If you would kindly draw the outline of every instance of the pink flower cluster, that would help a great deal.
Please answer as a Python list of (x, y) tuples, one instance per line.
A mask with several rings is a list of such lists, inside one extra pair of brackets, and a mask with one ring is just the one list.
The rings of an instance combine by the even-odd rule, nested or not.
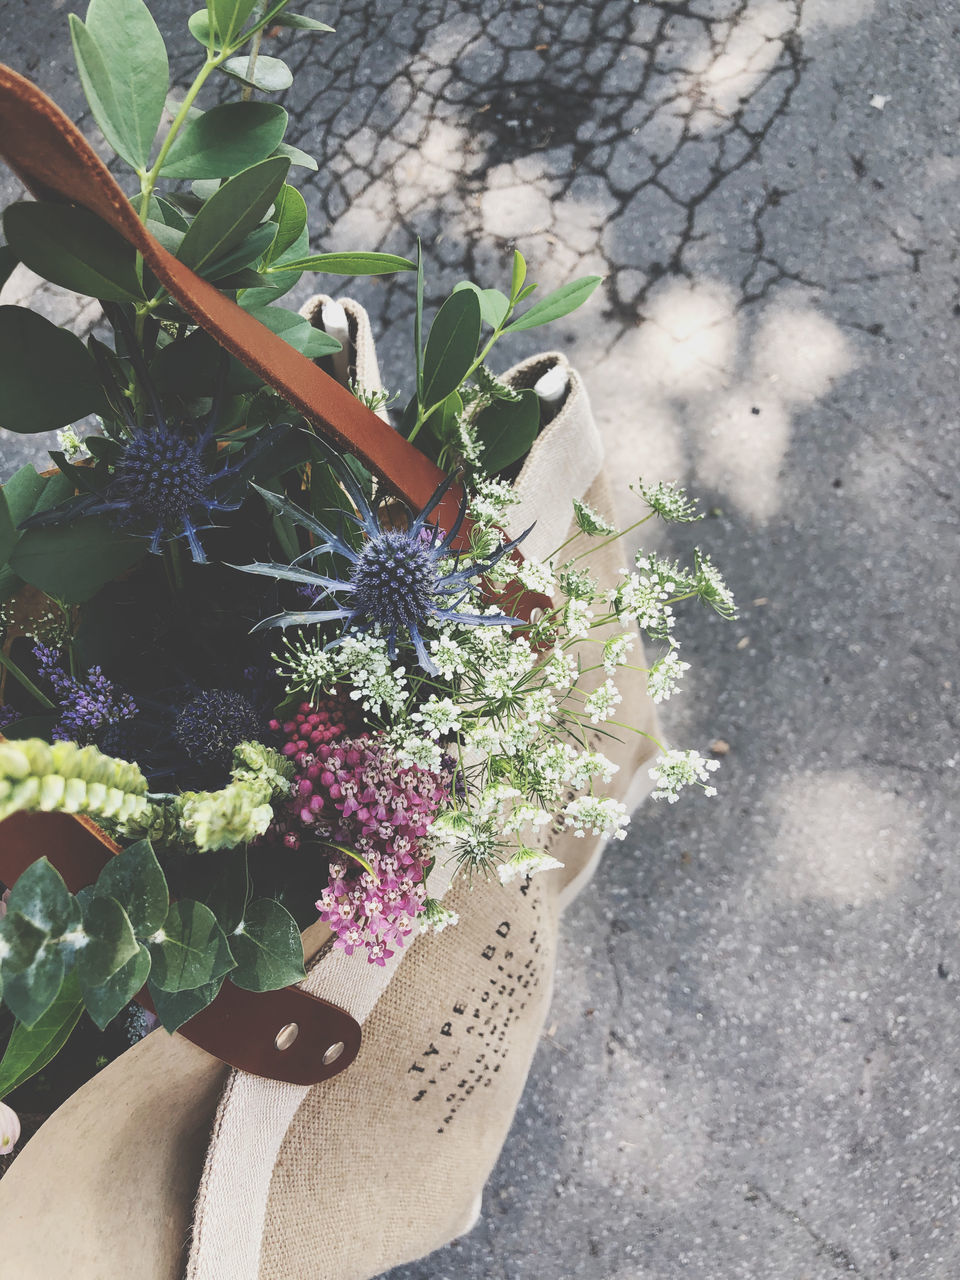
[(355, 852), (368, 866), (344, 854), (334, 856), (329, 868), (329, 881), (316, 905), (320, 915), (336, 934), (335, 946), (350, 956), (357, 947), (365, 947), (369, 961), (383, 966), (410, 933), (427, 897), (423, 878), (429, 860), (420, 849), (439, 807), (450, 797), (451, 776), (398, 762), (390, 748), (375, 736), (345, 737), (335, 707), (314, 708), (303, 703), (294, 720), (281, 726), (288, 740), (283, 750), (297, 765), (292, 796), (277, 824), (288, 847), (298, 847), (303, 837)]

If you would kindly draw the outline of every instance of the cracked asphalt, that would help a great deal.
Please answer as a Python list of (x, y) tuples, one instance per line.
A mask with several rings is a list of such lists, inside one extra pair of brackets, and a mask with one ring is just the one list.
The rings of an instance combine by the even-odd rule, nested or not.
[[(659, 533), (657, 545), (679, 555), (701, 539), (728, 573), (743, 610), (737, 624), (691, 614), (680, 633), (691, 669), (687, 694), (665, 708), (669, 735), (679, 745), (728, 743), (716, 798), (645, 810), (568, 917), (554, 1009), (519, 1114), (471, 1235), (390, 1279), (791, 1280), (950, 1280), (960, 1274), (957, 1167), (960, 1129), (957, 807), (957, 344), (960, 328), (956, 212), (960, 172), (956, 75), (958, 0), (543, 0), (348, 3), (308, 7), (339, 30), (322, 42), (278, 40), (298, 77), (283, 101), (295, 118), (291, 138), (320, 158), (320, 172), (303, 179), (317, 249), (366, 247), (409, 253), (418, 233), (425, 243), (431, 304), (465, 274), (488, 286), (502, 282), (514, 244), (546, 287), (591, 270), (608, 277), (589, 314), (519, 338), (503, 357), (516, 360), (547, 344), (564, 348), (585, 375), (617, 479), (675, 477), (702, 495), (712, 515), (703, 525)], [(71, 64), (63, 0), (0, 0), (0, 58), (33, 77), (91, 131)], [(353, 290), (371, 312), (388, 386), (408, 388), (411, 300), (408, 283), (368, 281)], [(77, 301), (43, 289), (34, 302), (60, 321), (83, 327), (93, 318)], [(189, 38), (173, 38), (175, 79), (183, 85), (193, 58)], [(165, 33), (182, 26), (183, 5), (151, 0)], [(20, 440), (2, 444), (4, 475), (32, 453)], [(0, 173), (3, 203), (17, 188)]]

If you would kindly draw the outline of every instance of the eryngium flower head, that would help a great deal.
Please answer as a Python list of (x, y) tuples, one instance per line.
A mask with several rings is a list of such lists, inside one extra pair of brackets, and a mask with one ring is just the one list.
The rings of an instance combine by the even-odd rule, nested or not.
[(175, 727), (176, 737), (189, 758), (197, 765), (224, 769), (230, 764), (234, 749), (239, 743), (257, 738), (262, 729), (261, 718), (253, 705), (245, 695), (235, 690), (215, 690), (204, 690), (185, 704), (177, 716)]
[[(477, 601), (480, 580), (529, 533), (465, 561), (452, 549), (466, 516), (466, 501), (462, 501), (456, 518), (447, 532), (428, 522), (452, 482), (443, 482), (420, 513), (409, 517), (405, 528), (384, 527), (350, 472), (333, 461), (340, 480), (354, 505), (363, 543), (356, 550), (341, 532), (334, 532), (285, 497), (259, 489), (268, 505), (312, 533), (317, 544), (289, 566), (260, 562), (238, 568), (312, 588), (315, 605), (326, 599), (332, 607), (279, 614), (260, 622), (255, 629), (342, 622), (344, 631), (330, 643), (336, 644), (347, 634), (376, 630), (387, 638), (389, 657), (396, 657), (397, 642), (409, 638), (421, 668), (434, 675), (437, 670), (427, 651), (422, 631), (430, 625), (450, 621), (463, 625), (504, 626), (522, 625), (520, 619), (500, 613), (463, 612), (464, 603)], [(332, 553), (346, 561), (349, 567), (342, 580), (323, 575), (307, 567), (307, 561)]]

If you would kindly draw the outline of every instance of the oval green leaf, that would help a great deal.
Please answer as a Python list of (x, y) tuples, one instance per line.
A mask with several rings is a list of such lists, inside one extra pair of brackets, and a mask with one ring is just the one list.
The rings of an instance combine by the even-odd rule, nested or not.
[(422, 408), (428, 408), (443, 400), (458, 387), (475, 360), (481, 331), (481, 308), (476, 292), (462, 289), (448, 297), (439, 310), (431, 326), (424, 354)]
[(169, 84), (169, 68), (164, 40), (146, 4), (141, 0), (90, 0), (86, 18), (86, 30), (98, 48), (112, 88), (112, 96), (117, 114), (111, 122), (125, 140), (131, 154), (123, 156), (138, 168), (146, 166), (161, 120)]
[(166, 879), (149, 840), (140, 840), (110, 859), (97, 879), (96, 893), (116, 899), (123, 907), (137, 936), (143, 938), (153, 933), (164, 923), (169, 907), (169, 896)]
[(476, 434), (481, 447), (481, 462), (487, 475), (494, 477), (526, 454), (536, 438), (539, 425), (539, 399), (534, 391), (530, 388), (521, 391), (518, 401), (497, 400), (478, 415), (475, 425)]
[(0, 305), (0, 426), (19, 433), (36, 433), (66, 426), (92, 412), (105, 412), (107, 407), (94, 362), (81, 341), (74, 335), (27, 308)]
[(213, 19), (221, 45), (227, 44), (233, 36), (240, 32), (252, 13), (257, 0), (207, 0), (207, 9)]
[(197, 269), (222, 257), (256, 228), (273, 205), (286, 177), (290, 162), (285, 157), (270, 157), (232, 177), (209, 198), (197, 214), (181, 245), (180, 258), (187, 265)]
[(171, 993), (159, 988), (151, 978), (148, 987), (158, 1018), (166, 1031), (172, 1033), (213, 1001), (219, 993), (224, 979), (219, 978), (198, 988)]
[(21, 1023), (15, 1026), (9, 1040), (0, 1065), (0, 1098), (4, 1097), (45, 1067), (63, 1047), (77, 1023), (84, 1006), (79, 984), (74, 974), (67, 976), (55, 1000), (30, 1030)]
[(76, 966), (78, 977), (85, 988), (98, 986), (113, 977), (124, 965), (137, 956), (139, 949), (129, 918), (120, 903), (114, 898), (97, 894), (89, 901), (84, 910), (84, 929), (87, 935), (86, 943), (77, 951)]
[(32, 528), (23, 532), (10, 560), (11, 569), (25, 581), (66, 604), (80, 604), (90, 599), (102, 586), (133, 566), (147, 553), (146, 541), (123, 536), (108, 522), (97, 517), (86, 517), (69, 525)]
[(205, 179), (231, 177), (252, 165), (271, 156), (282, 139), (287, 125), (287, 112), (278, 105), (264, 102), (242, 101), (219, 105), (191, 120), (174, 140), (161, 171), (161, 176), (182, 179)]
[(95, 987), (83, 988), (83, 997), (86, 1011), (102, 1031), (143, 987), (149, 975), (151, 963), (150, 955), (146, 946), (141, 945), (136, 954), (105, 982)]
[(40, 202), (17, 202), (8, 207), (3, 216), (5, 236), (21, 262), (50, 282), (89, 296), (108, 301), (129, 301), (144, 297), (142, 287), (136, 275), (135, 250), (120, 235), (88, 210), (68, 205)]
[(293, 917), (280, 903), (269, 899), (257, 899), (247, 905), (242, 921), (231, 933), (230, 944), (237, 963), (230, 980), (243, 989), (260, 992), (277, 989), (299, 981), (304, 977), (303, 950), (300, 932)]
[(245, 84), (264, 92), (281, 92), (289, 88), (293, 82), (293, 75), (286, 63), (277, 58), (264, 55), (257, 56), (251, 72), (249, 59), (245, 54), (225, 60), (221, 68), (225, 73)]

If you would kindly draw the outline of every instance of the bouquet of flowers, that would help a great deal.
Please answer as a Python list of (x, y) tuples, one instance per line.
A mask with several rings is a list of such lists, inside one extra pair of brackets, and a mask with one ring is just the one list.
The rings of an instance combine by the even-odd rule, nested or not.
[[(184, 95), (170, 99), (165, 44), (143, 0), (91, 0), (86, 22), (70, 17), (77, 66), (96, 124), (133, 177), (127, 194), (141, 226), (165, 252), (303, 357), (336, 372), (348, 332), (326, 332), (283, 302), (306, 272), (359, 276), (408, 271), (416, 297), (410, 385), (399, 398), (346, 378), (356, 413), (420, 452), (436, 482), (420, 502), (361, 453), (341, 450), (267, 372), (222, 346), (145, 254), (90, 208), (46, 197), (12, 204), (4, 213), (0, 282), (19, 264), (101, 303), (103, 319), (85, 341), (23, 306), (0, 306), (0, 425), (19, 433), (61, 430), (51, 472), (24, 466), (0, 489), (0, 719), (0, 878), (6, 833), (25, 814), (75, 815), (96, 828), (110, 854), (93, 882), (70, 887), (42, 846), (3, 894), (0, 925), (0, 1097), (38, 1113), (156, 1025), (184, 1029), (227, 988), (274, 992), (305, 977), (301, 931), (319, 921), (356, 966), (389, 964), (418, 932), (457, 924), (442, 898), (452, 876), (527, 877), (559, 865), (543, 848), (543, 833), (565, 827), (578, 835), (622, 839), (630, 814), (604, 791), (614, 771), (602, 743), (637, 731), (618, 715), (618, 675), (639, 668), (656, 703), (671, 697), (686, 669), (675, 633), (677, 605), (696, 599), (731, 617), (734, 601), (709, 556), (699, 551), (690, 567), (644, 552), (609, 582), (592, 573), (593, 556), (652, 519), (694, 521), (696, 508), (675, 484), (636, 482), (637, 516), (623, 528), (579, 499), (573, 506), (574, 536), (530, 555), (529, 528), (507, 536), (515, 479), (550, 409), (542, 390), (503, 379), (491, 366), (502, 339), (570, 314), (601, 284), (588, 276), (538, 298), (516, 251), (503, 290), (463, 280), (426, 323), (423, 255), (311, 252), (305, 202), (289, 175), (316, 162), (284, 140), (286, 111), (260, 97), (289, 87), (289, 69), (260, 45), (278, 27), (316, 34), (330, 29), (277, 3), (212, 0), (189, 20), (201, 67)], [(695, 751), (661, 750), (653, 794), (672, 803), (689, 784), (710, 792), (715, 763)], [(240, 96), (200, 110), (200, 92), (214, 74), (232, 76)], [(4, 1105), (0, 1151), (9, 1155), (20, 1132), (15, 1110)], [(637, 628), (657, 647), (654, 661), (643, 658)]]

